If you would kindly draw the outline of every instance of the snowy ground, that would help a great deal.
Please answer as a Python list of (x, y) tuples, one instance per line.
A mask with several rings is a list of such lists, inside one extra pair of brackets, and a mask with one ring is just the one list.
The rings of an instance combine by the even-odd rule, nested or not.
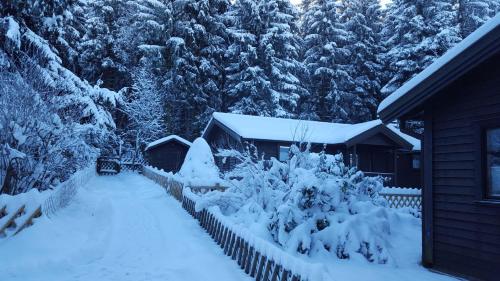
[(131, 174), (122, 174), (118, 176), (96, 177), (80, 190), (74, 202), (50, 219), (44, 217), (36, 221), (35, 225), (11, 238), (0, 240), (0, 280), (117, 280), (121, 281), (158, 280), (197, 280), (250, 280), (232, 260), (223, 255), (222, 251), (194, 220), (161, 188), (142, 176)]
[[(49, 219), (44, 216), (36, 221), (34, 225), (16, 236), (6, 239), (0, 239), (0, 281), (15, 280), (107, 280), (132, 281), (149, 280), (218, 281), (251, 280), (239, 268), (235, 262), (223, 255), (222, 251), (195, 221), (181, 207), (179, 203), (165, 193), (163, 189), (146, 178), (135, 174), (127, 173), (116, 176), (94, 177), (86, 186), (81, 188), (73, 203)], [(430, 280), (447, 281), (456, 279), (430, 272), (414, 263), (418, 257), (399, 257), (400, 263), (399, 268), (388, 266), (371, 264), (361, 261), (335, 261), (330, 260), (325, 266), (325, 276), (329, 276), (333, 280), (352, 281), (356, 280), (371, 281)], [(409, 247), (405, 243), (396, 247)], [(315, 264), (321, 260), (314, 260)]]

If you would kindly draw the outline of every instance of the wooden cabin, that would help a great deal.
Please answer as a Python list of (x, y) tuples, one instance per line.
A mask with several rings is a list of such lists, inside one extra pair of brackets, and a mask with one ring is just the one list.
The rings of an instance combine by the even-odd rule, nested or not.
[(170, 135), (150, 143), (145, 150), (145, 157), (148, 164), (159, 169), (162, 169), (167, 172), (178, 172), (183, 164), (185, 157), (192, 143), (178, 136), (174, 135)]
[[(241, 151), (246, 143), (252, 143), (266, 160), (272, 157), (284, 162), (288, 159), (290, 146), (299, 143), (310, 143), (312, 152), (320, 152), (326, 144), (326, 152), (330, 154), (343, 153), (346, 164), (357, 167), (369, 175), (381, 175), (388, 179), (386, 184), (391, 186), (414, 187), (420, 187), (420, 170), (418, 160), (420, 145), (419, 140), (401, 132), (392, 125), (386, 126), (379, 120), (356, 124), (344, 124), (255, 116), (215, 112), (212, 117), (202, 135), (213, 150), (234, 148)], [(216, 162), (222, 171), (230, 170), (235, 164), (233, 159), (222, 160), (216, 157)]]
[(409, 120), (424, 120), (423, 154), (423, 264), (437, 270), (477, 280), (500, 280), (500, 13), (469, 36), (383, 101), (379, 108), (379, 115), (384, 122), (391, 122), (398, 117), (403, 125)]

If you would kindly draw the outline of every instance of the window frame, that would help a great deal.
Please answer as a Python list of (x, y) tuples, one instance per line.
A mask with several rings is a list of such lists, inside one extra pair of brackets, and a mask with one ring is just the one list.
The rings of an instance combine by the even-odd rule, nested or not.
[(478, 203), (482, 203), (500, 205), (500, 195), (494, 195), (490, 194), (490, 189), (488, 185), (488, 175), (487, 152), (487, 131), (494, 129), (500, 129), (500, 118), (495, 118), (493, 119), (489, 119), (476, 122), (475, 126), (476, 128), (476, 134), (477, 154), (476, 161), (477, 165), (474, 165), (479, 168), (476, 172), (476, 177), (478, 181), (479, 186), (477, 194)]
[[(412, 165), (412, 169), (415, 170), (420, 170), (422, 166), (421, 163), (421, 157), (420, 153), (412, 153), (411, 155)], [(419, 161), (416, 163), (418, 163), (418, 167), (415, 167), (415, 161)]]
[[(281, 162), (287, 162), (285, 161), (289, 160), (290, 154), (290, 150), (291, 146), (279, 145), (278, 148), (278, 160)], [(287, 150), (287, 155), (285, 160), (282, 160), (281, 157), (281, 150), (282, 148), (286, 148)]]

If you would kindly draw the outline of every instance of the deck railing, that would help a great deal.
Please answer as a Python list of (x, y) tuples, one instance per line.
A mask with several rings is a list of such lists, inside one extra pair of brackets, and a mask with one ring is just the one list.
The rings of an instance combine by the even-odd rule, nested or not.
[(421, 190), (414, 188), (399, 188), (395, 187), (391, 188), (385, 187), (379, 194), (386, 199), (390, 208), (400, 208), (407, 207), (414, 208), (420, 211), (422, 208)]
[[(167, 176), (156, 173), (153, 169), (145, 168), (143, 175), (153, 180), (162, 186), (175, 198), (182, 203), (182, 207), (190, 214), (199, 221), (199, 223), (223, 250), (225, 254), (235, 260), (242, 270), (253, 278), (258, 281), (295, 281), (306, 280), (313, 281), (320, 280), (321, 271), (319, 270), (317, 265), (308, 264), (288, 254), (269, 242), (255, 236), (250, 232), (235, 225), (224, 217), (223, 215), (212, 209), (208, 209), (196, 210), (196, 205), (197, 195), (193, 193), (192, 188), (183, 188), (182, 184)], [(202, 187), (205, 189), (220, 189), (220, 186)]]

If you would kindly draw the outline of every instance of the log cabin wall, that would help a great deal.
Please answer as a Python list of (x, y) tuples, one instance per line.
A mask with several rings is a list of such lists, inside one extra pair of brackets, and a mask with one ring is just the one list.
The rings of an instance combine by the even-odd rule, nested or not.
[(428, 225), (424, 228), (424, 262), (440, 270), (461, 274), (487, 280), (499, 280), (500, 272), (500, 201), (485, 200), (484, 193), (485, 188), (483, 162), (481, 155), (484, 140), (481, 125), (486, 122), (490, 124), (495, 123), (500, 127), (500, 66), (500, 54), (497, 54), (439, 92), (436, 99), (430, 102), (425, 111), (426, 127), (424, 149), (426, 187), (424, 191), (424, 219)]

